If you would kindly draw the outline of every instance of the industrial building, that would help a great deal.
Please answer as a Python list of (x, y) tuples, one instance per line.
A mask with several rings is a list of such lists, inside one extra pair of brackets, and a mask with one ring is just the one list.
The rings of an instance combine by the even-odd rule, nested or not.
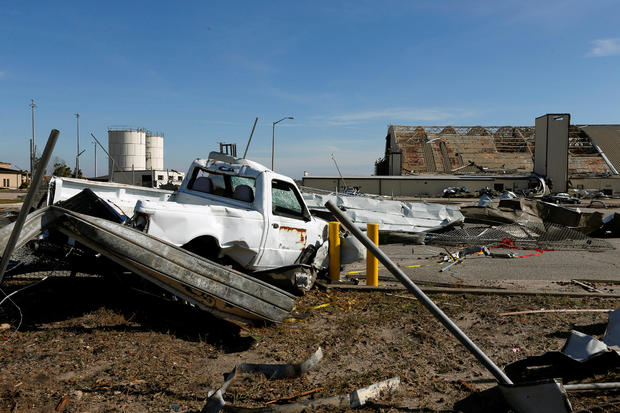
[(533, 173), (544, 178), (553, 192), (564, 192), (570, 189), (590, 189), (602, 191), (609, 195), (620, 196), (620, 125), (570, 125), (570, 114), (547, 114), (536, 119), (535, 126), (412, 126), (390, 125), (385, 139), (385, 155), (375, 163), (375, 176), (363, 177), (345, 176), (344, 180), (339, 176), (303, 176), (303, 185), (332, 191), (354, 186), (366, 193), (401, 196), (440, 196), (447, 186), (466, 186), (471, 193), (487, 187), (500, 191), (525, 189), (537, 185), (538, 178)]
[(20, 188), (20, 186), (28, 181), (28, 175), (27, 171), (16, 170), (12, 168), (11, 163), (4, 162), (0, 162), (0, 188), (5, 189), (16, 189)]
[(154, 133), (148, 130), (140, 128), (135, 129), (129, 128), (108, 128), (108, 146), (109, 160), (108, 171), (109, 181), (113, 182), (150, 187), (178, 186), (184, 178), (184, 173), (179, 171), (164, 169), (164, 133)]

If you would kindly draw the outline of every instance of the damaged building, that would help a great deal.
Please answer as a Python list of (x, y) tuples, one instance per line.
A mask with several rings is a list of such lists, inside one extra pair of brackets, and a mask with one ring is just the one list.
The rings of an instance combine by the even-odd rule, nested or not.
[[(346, 185), (359, 187), (362, 192), (386, 195), (407, 195), (440, 196), (444, 188), (451, 186), (466, 187), (472, 192), (488, 187), (497, 191), (510, 190), (522, 190), (536, 185), (532, 172), (542, 176), (555, 173), (566, 175), (566, 186), (561, 178), (551, 181), (552, 191), (563, 192), (569, 189), (592, 189), (599, 190), (610, 196), (620, 196), (620, 125), (571, 125), (569, 114), (543, 115), (536, 119), (536, 126), (417, 126), (389, 125), (385, 141), (385, 155), (375, 163), (375, 177), (343, 177)], [(345, 187), (342, 177), (315, 176), (304, 176), (304, 185), (329, 190)], [(540, 147), (536, 153), (537, 143)], [(552, 170), (546, 171), (548, 165)]]

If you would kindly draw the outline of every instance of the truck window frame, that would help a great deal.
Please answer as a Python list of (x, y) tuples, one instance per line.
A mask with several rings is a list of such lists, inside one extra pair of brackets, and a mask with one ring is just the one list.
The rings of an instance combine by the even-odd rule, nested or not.
[[(201, 194), (211, 195), (247, 204), (251, 204), (254, 202), (248, 202), (233, 198), (235, 188), (239, 185), (247, 185), (251, 187), (255, 198), (256, 196), (256, 179), (253, 177), (238, 175), (221, 174), (216, 172), (210, 171), (204, 168), (196, 167), (192, 173), (191, 179), (188, 182), (187, 189)], [(205, 192), (194, 189), (193, 188), (194, 183), (199, 176), (200, 172), (202, 172), (204, 176), (211, 178), (213, 183), (215, 177), (217, 177), (215, 181), (220, 180), (223, 182), (224, 186), (219, 185), (215, 191), (211, 192)], [(237, 178), (242, 182), (235, 183), (233, 178)]]
[[(305, 204), (301, 195), (295, 185), (285, 181), (276, 179), (272, 179), (271, 184), (272, 208), (271, 206), (272, 215), (277, 216), (281, 216), (294, 219), (302, 220), (306, 222), (311, 220), (310, 214)], [(288, 190), (293, 193), (295, 199), (299, 205), (301, 210), (300, 212), (293, 210), (282, 205), (276, 205), (276, 197), (274, 197), (274, 190)]]

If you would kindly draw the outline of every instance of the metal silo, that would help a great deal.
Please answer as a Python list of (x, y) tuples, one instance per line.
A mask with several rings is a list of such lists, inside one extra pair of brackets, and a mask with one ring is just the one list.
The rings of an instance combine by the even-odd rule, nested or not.
[(152, 133), (147, 132), (146, 137), (146, 169), (160, 170), (164, 170), (164, 149), (163, 144), (164, 140), (163, 133)]
[[(114, 172), (119, 171), (143, 170), (146, 169), (146, 158), (145, 154), (146, 148), (146, 134), (144, 129), (108, 129), (108, 149), (111, 156), (115, 161)], [(109, 160), (109, 172), (112, 176), (113, 161)]]

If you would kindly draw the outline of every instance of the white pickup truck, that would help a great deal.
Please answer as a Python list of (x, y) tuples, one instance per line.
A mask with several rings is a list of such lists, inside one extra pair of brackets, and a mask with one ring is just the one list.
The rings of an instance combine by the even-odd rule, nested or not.
[[(297, 186), (291, 178), (274, 172), (264, 166), (252, 161), (212, 152), (207, 159), (195, 159), (178, 191), (174, 192), (124, 185), (54, 177), (50, 185), (48, 205), (68, 199), (84, 188), (89, 188), (97, 195), (128, 215), (133, 214), (132, 221), (135, 227), (153, 236), (189, 250), (210, 259), (229, 262), (249, 271), (267, 270), (297, 263), (303, 252), (310, 254), (326, 242), (328, 235), (328, 223), (311, 215)], [(134, 204), (133, 212), (128, 211), (128, 206)]]

